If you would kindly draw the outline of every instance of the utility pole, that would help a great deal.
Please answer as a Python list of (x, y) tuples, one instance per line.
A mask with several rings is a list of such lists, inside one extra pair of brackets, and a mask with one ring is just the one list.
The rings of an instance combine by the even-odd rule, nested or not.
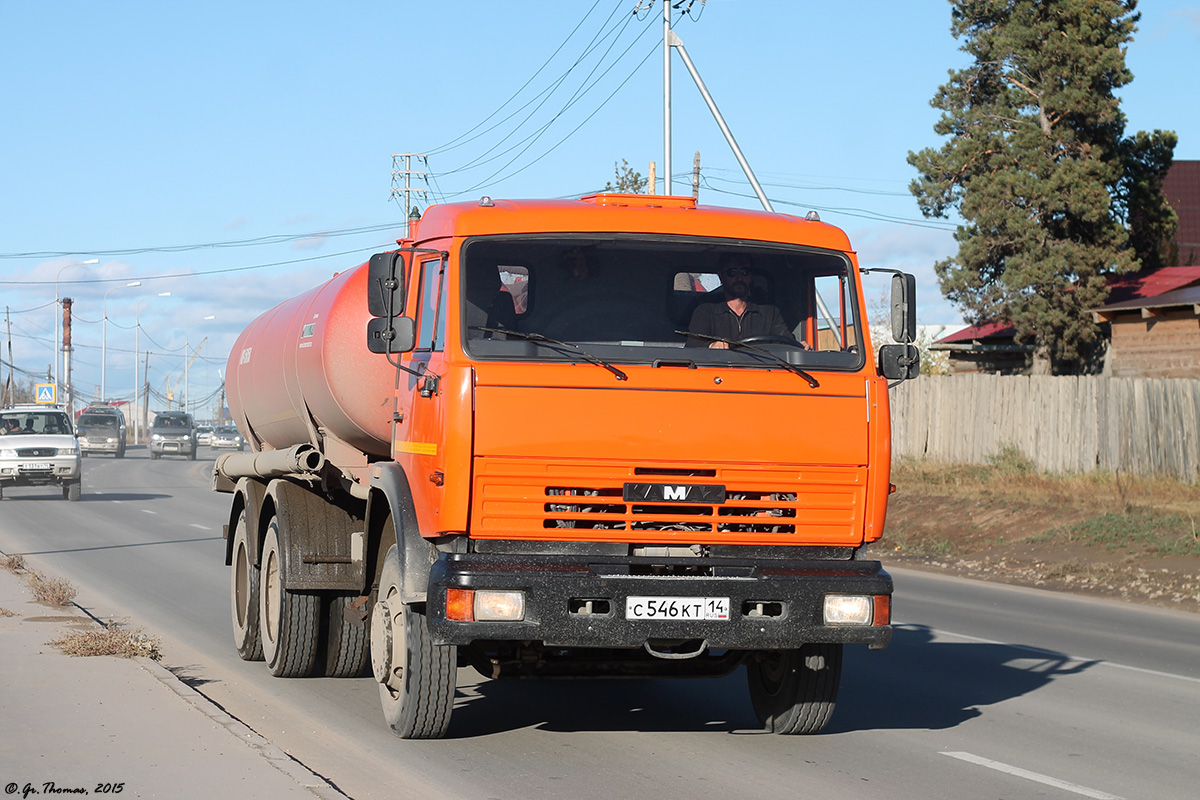
[[(412, 175), (427, 176), (427, 171), (412, 170), (411, 163), (413, 156), (424, 160), (426, 153), (393, 153), (391, 198), (403, 196), (403, 207), (407, 215), (407, 226), (406, 234), (412, 236), (412, 223), (420, 218), (419, 212), (411, 203), (410, 195), (415, 194), (426, 196), (426, 190), (413, 188), (411, 184)], [(399, 185), (398, 181), (402, 176), (403, 184)], [(400, 167), (403, 160), (403, 168)]]
[(72, 379), (72, 365), (71, 361), (72, 345), (71, 310), (73, 303), (73, 299), (65, 296), (62, 300), (63, 313), (63, 326), (62, 347), (65, 379), (63, 389), (65, 393), (65, 407), (69, 416), (74, 420), (73, 407), (74, 403)]
[(15, 405), (15, 399), (14, 395), (15, 387), (15, 378), (14, 376), (15, 364), (13, 357), (10, 311), (10, 307), (6, 306), (6, 319), (8, 346), (9, 368), (9, 375), (4, 394), (4, 401), (0, 405)]
[(700, 172), (700, 155), (699, 151), (696, 151), (694, 157), (692, 183), (692, 194), (694, 199), (698, 200)]
[(142, 430), (149, 430), (149, 410), (148, 408), (149, 398), (148, 362), (151, 354), (148, 350), (145, 355), (145, 362), (143, 380), (143, 385), (144, 399), (141, 411), (143, 415), (142, 420)]

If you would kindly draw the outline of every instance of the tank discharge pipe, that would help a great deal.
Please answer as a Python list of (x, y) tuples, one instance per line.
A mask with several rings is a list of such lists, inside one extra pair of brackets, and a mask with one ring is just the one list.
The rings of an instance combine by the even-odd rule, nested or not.
[(214, 464), (214, 473), (222, 477), (235, 482), (244, 477), (267, 479), (299, 474), (316, 474), (322, 471), (326, 463), (326, 457), (310, 444), (305, 443), (293, 446), (284, 450), (271, 450), (258, 453), (227, 453), (219, 457)]

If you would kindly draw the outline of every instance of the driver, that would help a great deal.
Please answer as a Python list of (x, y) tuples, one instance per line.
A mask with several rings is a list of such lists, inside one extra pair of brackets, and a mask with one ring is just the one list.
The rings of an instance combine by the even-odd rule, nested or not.
[[(718, 273), (721, 280), (724, 302), (703, 303), (694, 310), (689, 326), (689, 332), (738, 341), (759, 336), (773, 335), (791, 338), (792, 334), (776, 306), (749, 302), (749, 294), (753, 279), (753, 261), (749, 253), (727, 252), (722, 254), (718, 262)], [(691, 347), (704, 346), (705, 339), (689, 338), (685, 345)], [(707, 344), (712, 349), (729, 349), (727, 342), (715, 341)]]

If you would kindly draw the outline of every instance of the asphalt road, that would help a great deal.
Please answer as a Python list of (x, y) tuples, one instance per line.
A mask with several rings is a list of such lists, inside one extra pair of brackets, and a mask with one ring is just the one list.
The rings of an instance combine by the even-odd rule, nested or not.
[(232, 647), (221, 531), (228, 497), (207, 490), (212, 451), (202, 447), (200, 461), (151, 460), (138, 448), (124, 459), (86, 458), (83, 501), (68, 504), (55, 489), (8, 490), (0, 504), (0, 551), (23, 554), (35, 567), (70, 580), (80, 591), (80, 603), (99, 617), (127, 618), (164, 638), (165, 665), (231, 713), (353, 797), (562, 798), (765, 798), (815, 796), (850, 798), (1194, 798), (1200, 773), (1200, 616), (908, 572), (896, 574), (895, 617), (900, 624), (891, 648), (880, 653), (849, 647), (839, 706), (828, 731), (817, 737), (778, 737), (759, 731), (741, 672), (720, 680), (507, 682), (487, 681), (465, 668), (447, 741), (403, 742), (385, 730), (371, 679), (275, 680), (261, 663), (242, 663)]

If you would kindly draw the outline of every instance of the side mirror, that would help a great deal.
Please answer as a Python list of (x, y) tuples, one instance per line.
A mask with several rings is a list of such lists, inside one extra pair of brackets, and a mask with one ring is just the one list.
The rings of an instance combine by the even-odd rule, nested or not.
[(414, 349), (416, 341), (416, 329), (415, 322), (411, 317), (379, 317), (371, 319), (367, 326), (367, 342), (368, 350), (373, 353), (395, 353), (408, 352)]
[(405, 263), (403, 254), (399, 252), (386, 252), (372, 255), (368, 263), (368, 281), (367, 294), (369, 311), (372, 317), (389, 317), (402, 315), (405, 307)]
[(879, 373), (889, 380), (905, 380), (918, 378), (920, 371), (920, 352), (914, 344), (890, 344), (880, 346), (878, 350)]
[(916, 341), (916, 280), (914, 275), (903, 273), (895, 273), (892, 278), (891, 301), (891, 330), (893, 341), (904, 344)]

